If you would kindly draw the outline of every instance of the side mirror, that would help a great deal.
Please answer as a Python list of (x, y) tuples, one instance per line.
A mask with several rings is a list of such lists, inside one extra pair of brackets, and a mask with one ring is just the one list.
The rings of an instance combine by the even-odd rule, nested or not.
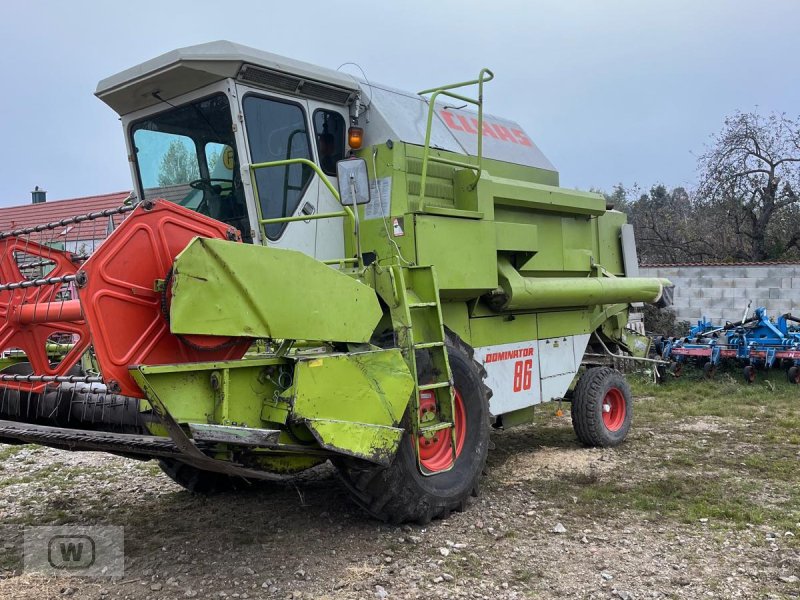
[(336, 164), (338, 183), (341, 204), (352, 206), (370, 203), (370, 189), (366, 161), (363, 159), (347, 159), (338, 161)]

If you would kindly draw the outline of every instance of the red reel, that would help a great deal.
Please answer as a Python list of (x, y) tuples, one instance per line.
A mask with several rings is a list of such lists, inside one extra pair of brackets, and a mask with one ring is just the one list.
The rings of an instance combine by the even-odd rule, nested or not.
[(170, 331), (167, 319), (162, 309), (163, 292), (155, 289), (155, 281), (167, 279), (175, 257), (196, 237), (242, 240), (237, 231), (225, 224), (170, 202), (160, 200), (139, 205), (86, 262), (82, 270), (87, 278), (78, 291), (86, 319), (92, 334), (94, 347), (104, 380), (121, 394), (143, 398), (143, 393), (129, 374), (129, 367), (142, 364), (152, 365), (238, 359), (244, 355), (251, 343), (250, 338), (219, 338), (212, 336), (175, 336)]
[[(12, 356), (20, 351), (25, 353), (35, 375), (60, 376), (66, 375), (90, 345), (89, 328), (82, 318), (79, 301), (66, 298), (75, 286), (57, 283), (0, 290), (0, 351), (5, 356)], [(38, 264), (47, 266), (37, 274), (50, 279), (77, 274), (77, 266), (71, 253), (40, 244), (24, 238), (10, 237), (0, 240), (0, 284), (4, 285), (30, 282), (30, 277), (23, 275), (21, 266)], [(18, 381), (13, 383), (15, 388), (36, 392), (40, 391), (48, 384), (41, 382)], [(66, 354), (52, 352), (53, 345), (72, 344)], [(63, 358), (56, 360), (56, 355)]]

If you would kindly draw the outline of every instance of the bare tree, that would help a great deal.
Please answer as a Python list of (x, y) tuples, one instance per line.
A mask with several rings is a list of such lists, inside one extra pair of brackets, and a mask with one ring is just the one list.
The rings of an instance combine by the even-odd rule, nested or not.
[(700, 158), (701, 181), (699, 187), (697, 208), (706, 215), (709, 225), (727, 230), (719, 232), (727, 239), (720, 239), (718, 253), (725, 258), (756, 261), (780, 258), (788, 252), (800, 250), (800, 196), (800, 124), (782, 114), (771, 114), (765, 117), (755, 113), (737, 113), (726, 119), (723, 129), (714, 139), (713, 147)]

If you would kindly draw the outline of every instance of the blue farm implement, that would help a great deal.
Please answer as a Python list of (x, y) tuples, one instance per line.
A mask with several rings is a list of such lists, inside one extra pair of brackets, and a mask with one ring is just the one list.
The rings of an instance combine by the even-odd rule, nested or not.
[(757, 368), (769, 369), (777, 366), (785, 368), (789, 381), (796, 384), (800, 383), (800, 318), (787, 313), (774, 320), (767, 315), (765, 307), (758, 307), (751, 318), (745, 317), (739, 322), (716, 326), (703, 318), (690, 331), (687, 337), (662, 341), (662, 357), (674, 361), (673, 374), (679, 375), (685, 363), (692, 361), (703, 368), (705, 377), (711, 378), (723, 359), (734, 360), (743, 366), (743, 374), (748, 383), (754, 382)]

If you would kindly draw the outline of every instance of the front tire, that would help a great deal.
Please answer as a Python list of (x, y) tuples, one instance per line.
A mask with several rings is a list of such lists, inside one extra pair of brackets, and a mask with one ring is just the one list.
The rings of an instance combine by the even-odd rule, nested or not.
[(574, 430), (579, 440), (585, 445), (595, 447), (610, 447), (617, 446), (625, 440), (631, 425), (633, 413), (633, 401), (630, 389), (622, 374), (615, 370), (607, 367), (586, 369), (577, 383), (571, 406), (571, 415)]
[[(464, 510), (469, 497), (478, 495), (480, 478), (487, 458), (489, 441), (489, 391), (482, 381), (486, 371), (472, 359), (472, 349), (454, 335), (447, 335), (446, 346), (454, 383), (464, 412), (460, 419), (456, 414), (456, 424), (462, 423), (464, 431), (456, 430), (459, 452), (451, 470), (425, 476), (421, 474), (418, 466), (414, 440), (410, 432), (406, 433), (390, 466), (385, 468), (361, 461), (345, 459), (336, 462), (341, 478), (357, 503), (375, 518), (393, 523), (414, 522), (425, 524), (436, 518), (447, 518), (451, 512)], [(421, 367), (420, 382), (426, 382), (425, 369)], [(408, 424), (410, 416), (407, 411), (404, 422)], [(427, 463), (435, 466), (434, 460)], [(426, 361), (418, 361), (418, 366)]]
[(192, 493), (206, 495), (244, 489), (250, 485), (249, 481), (239, 477), (233, 477), (220, 473), (202, 470), (178, 460), (165, 458), (158, 461), (159, 466), (169, 478)]

